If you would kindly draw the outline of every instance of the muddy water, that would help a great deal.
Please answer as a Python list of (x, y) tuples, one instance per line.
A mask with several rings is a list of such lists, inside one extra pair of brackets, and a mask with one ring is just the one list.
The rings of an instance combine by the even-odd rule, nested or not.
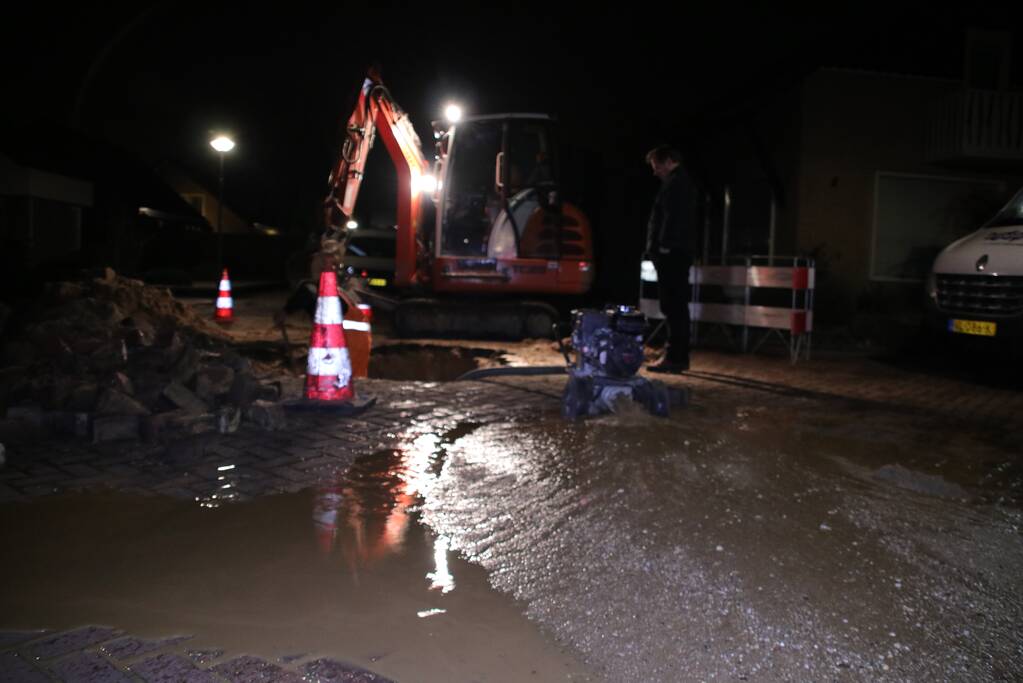
[[(0, 527), (7, 556), (0, 613), (22, 628), (104, 622), (144, 635), (195, 633), (211, 645), (270, 656), (308, 652), (333, 654), (399, 680), (585, 680), (585, 668), (532, 627), (536, 622), (581, 656), (598, 680), (631, 681), (745, 680), (784, 681), (1018, 680), (1023, 669), (1023, 519), (1019, 507), (1018, 449), (945, 422), (800, 396), (778, 396), (704, 384), (696, 387), (692, 404), (665, 421), (626, 403), (618, 415), (566, 424), (552, 406), (487, 424), (472, 421), (470, 406), (441, 429), (435, 417), (406, 425), (395, 448), (360, 460), (348, 478), (304, 493), (209, 509), (160, 499), (66, 498), (0, 509)], [(555, 397), (559, 381), (544, 386)]]
[(503, 364), (503, 355), (501, 351), (491, 349), (444, 345), (412, 344), (391, 344), (374, 347), (370, 363), (369, 375), (374, 378), (394, 380), (439, 381), (453, 381), (466, 373), (481, 367), (488, 367)]
[[(837, 414), (806, 399), (740, 401), (708, 389), (687, 409), (661, 421), (637, 410), (570, 425), (551, 414), (518, 423), (482, 426), (452, 443), (440, 473), (421, 479), (425, 521), (457, 549), (489, 570), (494, 584), (528, 604), (528, 614), (577, 647), (610, 680), (1009, 680), (1023, 672), (1023, 596), (1021, 518), (1019, 510), (986, 503), (980, 476), (966, 467), (972, 456), (995, 457), (994, 447), (949, 426), (917, 422), (900, 415)], [(410, 458), (433, 451), (435, 436), (426, 433), (406, 446)]]
[(269, 659), (300, 654), (337, 657), (399, 681), (453, 681), (590, 680), (584, 668), (522, 616), (522, 606), (489, 587), (483, 569), (458, 558), (445, 538), (430, 534), (417, 521), (415, 490), (410, 488), (401, 456), (388, 450), (362, 460), (347, 478), (326, 482), (316, 489), (212, 508), (166, 498), (113, 495), (64, 496), (0, 507), (0, 536), (5, 558), (1, 572), (0, 628), (69, 628), (85, 624), (109, 625), (139, 636), (195, 635), (187, 644), (188, 649), (220, 648), (234, 654), (249, 653)]

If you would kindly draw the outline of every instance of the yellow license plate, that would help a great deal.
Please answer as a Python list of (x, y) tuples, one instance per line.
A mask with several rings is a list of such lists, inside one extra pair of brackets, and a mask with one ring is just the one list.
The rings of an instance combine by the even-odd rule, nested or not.
[(386, 287), (387, 283), (386, 279), (380, 278), (370, 278), (368, 281), (368, 285), (376, 287)]
[(949, 326), (950, 331), (957, 333), (984, 336), (996, 336), (996, 323), (992, 322), (964, 320), (960, 319), (950, 319)]

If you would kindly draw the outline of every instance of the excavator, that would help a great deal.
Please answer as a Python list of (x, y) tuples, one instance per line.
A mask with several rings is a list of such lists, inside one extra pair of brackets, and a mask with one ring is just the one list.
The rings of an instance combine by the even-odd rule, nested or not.
[[(587, 293), (594, 281), (593, 240), (589, 221), (580, 209), (562, 198), (558, 180), (556, 122), (548, 115), (512, 113), (464, 117), (452, 122), (431, 122), (435, 143), (434, 163), (427, 163), (419, 138), (407, 114), (395, 102), (376, 68), (370, 68), (349, 118), (339, 158), (330, 175), (324, 207), (324, 235), (341, 245), (342, 258), (369, 154), (378, 135), (382, 138), (398, 176), (394, 285), (401, 296), (392, 302), (396, 332), (403, 337), (475, 337), (530, 338), (549, 337), (560, 312), (550, 301)], [(364, 297), (380, 298), (362, 289)]]

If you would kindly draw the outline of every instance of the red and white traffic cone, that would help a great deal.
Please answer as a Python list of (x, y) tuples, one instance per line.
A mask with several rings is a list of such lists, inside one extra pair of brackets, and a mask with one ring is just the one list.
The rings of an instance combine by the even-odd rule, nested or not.
[(228, 272), (225, 267), (220, 280), (218, 297), (216, 301), (215, 318), (216, 322), (223, 324), (230, 324), (233, 320), (233, 299), (231, 295), (231, 284), (228, 276)]
[(371, 325), (372, 311), (368, 304), (358, 304), (342, 294), (342, 298), (348, 305), (344, 318), (343, 325), (354, 377), (359, 378), (369, 377), (369, 368), (372, 343)]
[(332, 270), (324, 270), (320, 277), (317, 306), (311, 336), (306, 377), (305, 398), (309, 400), (332, 402), (346, 402), (354, 398), (351, 361), (344, 337), (340, 298), (338, 293), (336, 275)]

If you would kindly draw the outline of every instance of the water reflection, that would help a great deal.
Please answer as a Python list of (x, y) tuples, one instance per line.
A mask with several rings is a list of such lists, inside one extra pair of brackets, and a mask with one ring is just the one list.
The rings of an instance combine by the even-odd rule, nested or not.
[[(318, 544), (322, 553), (327, 556), (339, 551), (356, 580), (360, 571), (389, 556), (405, 552), (410, 527), (426, 492), (442, 471), (445, 445), (452, 440), (431, 432), (413, 433), (396, 449), (376, 452), (355, 462), (345, 477), (323, 482), (316, 490), (312, 516)], [(449, 538), (439, 535), (434, 541), (433, 561), (434, 570), (426, 574), (430, 589), (446, 594), (455, 588), (455, 580), (448, 567)]]
[(431, 580), (430, 589), (438, 589), (445, 594), (453, 590), (455, 586), (454, 579), (448, 568), (447, 556), (450, 544), (449, 540), (446, 536), (438, 535), (434, 542), (434, 553), (435, 571), (428, 573), (427, 578)]
[(241, 499), (236, 489), (239, 482), (238, 473), (233, 471), (236, 466), (231, 464), (216, 466), (216, 483), (211, 485), (212, 490), (203, 495), (197, 496), (193, 499), (203, 508), (214, 509), (219, 507), (224, 503), (234, 502)]

